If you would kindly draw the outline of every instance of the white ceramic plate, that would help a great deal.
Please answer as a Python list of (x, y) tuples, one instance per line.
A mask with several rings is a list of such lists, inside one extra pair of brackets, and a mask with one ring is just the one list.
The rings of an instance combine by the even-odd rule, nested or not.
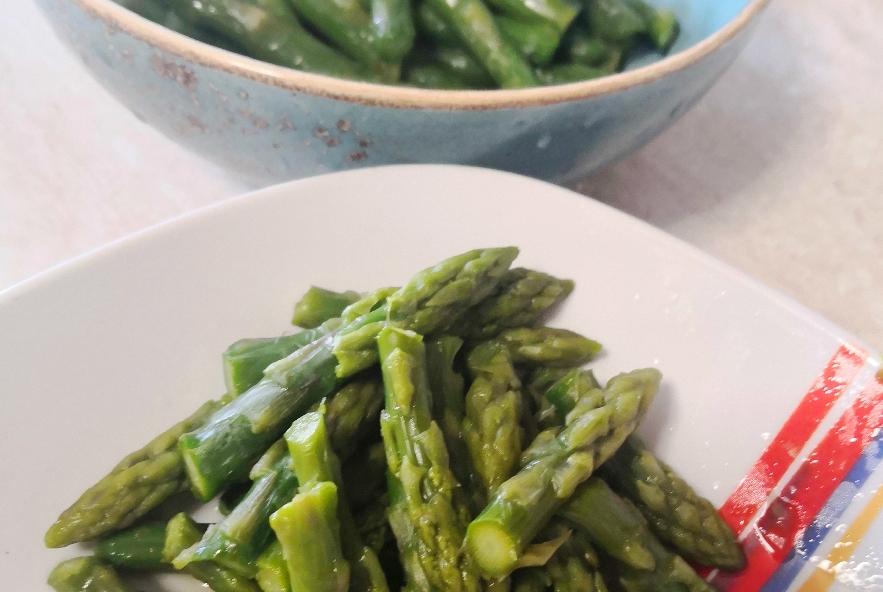
[[(53, 564), (83, 549), (45, 550), (41, 536), (59, 513), (122, 457), (223, 389), (219, 354), (235, 339), (285, 333), (293, 303), (310, 285), (361, 290), (400, 284), (415, 272), (443, 258), (479, 246), (518, 245), (522, 253), (516, 263), (575, 279), (577, 288), (553, 322), (600, 340), (607, 350), (594, 366), (601, 380), (634, 367), (657, 366), (664, 373), (664, 385), (641, 432), (656, 451), (717, 505), (724, 504), (767, 447), (791, 451), (781, 479), (765, 485), (758, 478), (741, 487), (739, 501), (764, 511), (766, 500), (774, 500), (801, 462), (861, 391), (873, 404), (878, 355), (850, 335), (806, 309), (642, 222), (565, 189), (510, 174), (452, 166), (405, 166), (362, 170), (295, 181), (231, 200), (150, 229), (68, 263), (0, 294), (0, 569), (4, 590), (46, 590), (45, 578)], [(776, 441), (776, 435), (827, 367), (831, 377), (813, 400), (831, 397), (833, 407), (803, 441)], [(865, 488), (840, 518), (853, 526), (880, 479), (873, 474), (856, 486)], [(813, 554), (824, 559), (842, 534), (835, 527)], [(880, 414), (877, 407), (860, 411), (851, 425), (863, 425)], [(811, 563), (782, 589), (798, 586), (815, 565)], [(825, 454), (837, 461), (841, 453), (826, 440)], [(795, 425), (808, 425), (805, 404)], [(756, 589), (758, 581), (734, 583), (742, 589)], [(862, 548), (849, 560), (877, 554)], [(875, 540), (876, 522), (862, 544)]]

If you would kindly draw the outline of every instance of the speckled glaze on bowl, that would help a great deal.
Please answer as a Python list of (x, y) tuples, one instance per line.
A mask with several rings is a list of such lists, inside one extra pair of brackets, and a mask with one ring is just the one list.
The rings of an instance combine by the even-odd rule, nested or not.
[(73, 49), (101, 83), (138, 117), (175, 141), (213, 161), (260, 182), (283, 181), (338, 170), (394, 163), (462, 163), (501, 169), (560, 182), (593, 173), (640, 148), (690, 108), (732, 62), (746, 42), (754, 20), (769, 0), (655, 0), (676, 10), (682, 23), (682, 34), (667, 58), (640, 60), (624, 73), (592, 81), (536, 89), (485, 91), (439, 91), (368, 84), (309, 74), (257, 61), (194, 41), (139, 17), (108, 0), (37, 0), (63, 41)]

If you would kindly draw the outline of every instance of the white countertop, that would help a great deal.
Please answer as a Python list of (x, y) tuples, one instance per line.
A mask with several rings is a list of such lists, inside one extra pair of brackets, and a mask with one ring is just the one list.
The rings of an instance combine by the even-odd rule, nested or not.
[[(680, 121), (634, 156), (577, 185), (579, 190), (668, 231), (802, 302), (879, 349), (883, 349), (883, 34), (883, 3), (864, 0), (773, 0), (747, 49), (704, 99)], [(60, 44), (36, 7), (28, 1), (4, 0), (0, 35), (0, 289), (134, 231), (255, 187), (177, 146), (136, 119), (100, 87), (70, 52)]]

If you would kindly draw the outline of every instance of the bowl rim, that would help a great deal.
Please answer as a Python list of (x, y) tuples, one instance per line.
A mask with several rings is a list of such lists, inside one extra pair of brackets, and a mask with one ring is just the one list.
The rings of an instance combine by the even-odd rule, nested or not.
[[(649, 83), (697, 63), (735, 37), (766, 7), (770, 0), (749, 0), (736, 16), (720, 29), (693, 46), (648, 65), (597, 79), (560, 85), (522, 89), (470, 90), (444, 90), (412, 88), (349, 80), (299, 71), (261, 61), (202, 43), (141, 17), (111, 0), (67, 0), (105, 22), (111, 32), (122, 31), (151, 45), (158, 51), (164, 51), (201, 66), (216, 69), (257, 82), (288, 90), (295, 94), (305, 94), (358, 104), (409, 109), (466, 110), (488, 110), (547, 105), (576, 101), (608, 94)], [(163, 72), (163, 61), (153, 65), (159, 73)]]

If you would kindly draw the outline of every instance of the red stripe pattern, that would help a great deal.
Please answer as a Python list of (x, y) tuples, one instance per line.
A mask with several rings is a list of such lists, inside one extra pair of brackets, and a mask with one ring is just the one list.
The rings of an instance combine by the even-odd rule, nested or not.
[(749, 566), (735, 576), (715, 578), (715, 584), (729, 592), (756, 592), (771, 577), (844, 477), (883, 424), (883, 380), (873, 378), (806, 459), (779, 495), (770, 505), (744, 541)]
[(787, 420), (777, 435), (719, 511), (735, 532), (740, 533), (766, 500), (837, 399), (855, 378), (866, 361), (867, 353), (851, 344), (842, 344), (828, 364)]

